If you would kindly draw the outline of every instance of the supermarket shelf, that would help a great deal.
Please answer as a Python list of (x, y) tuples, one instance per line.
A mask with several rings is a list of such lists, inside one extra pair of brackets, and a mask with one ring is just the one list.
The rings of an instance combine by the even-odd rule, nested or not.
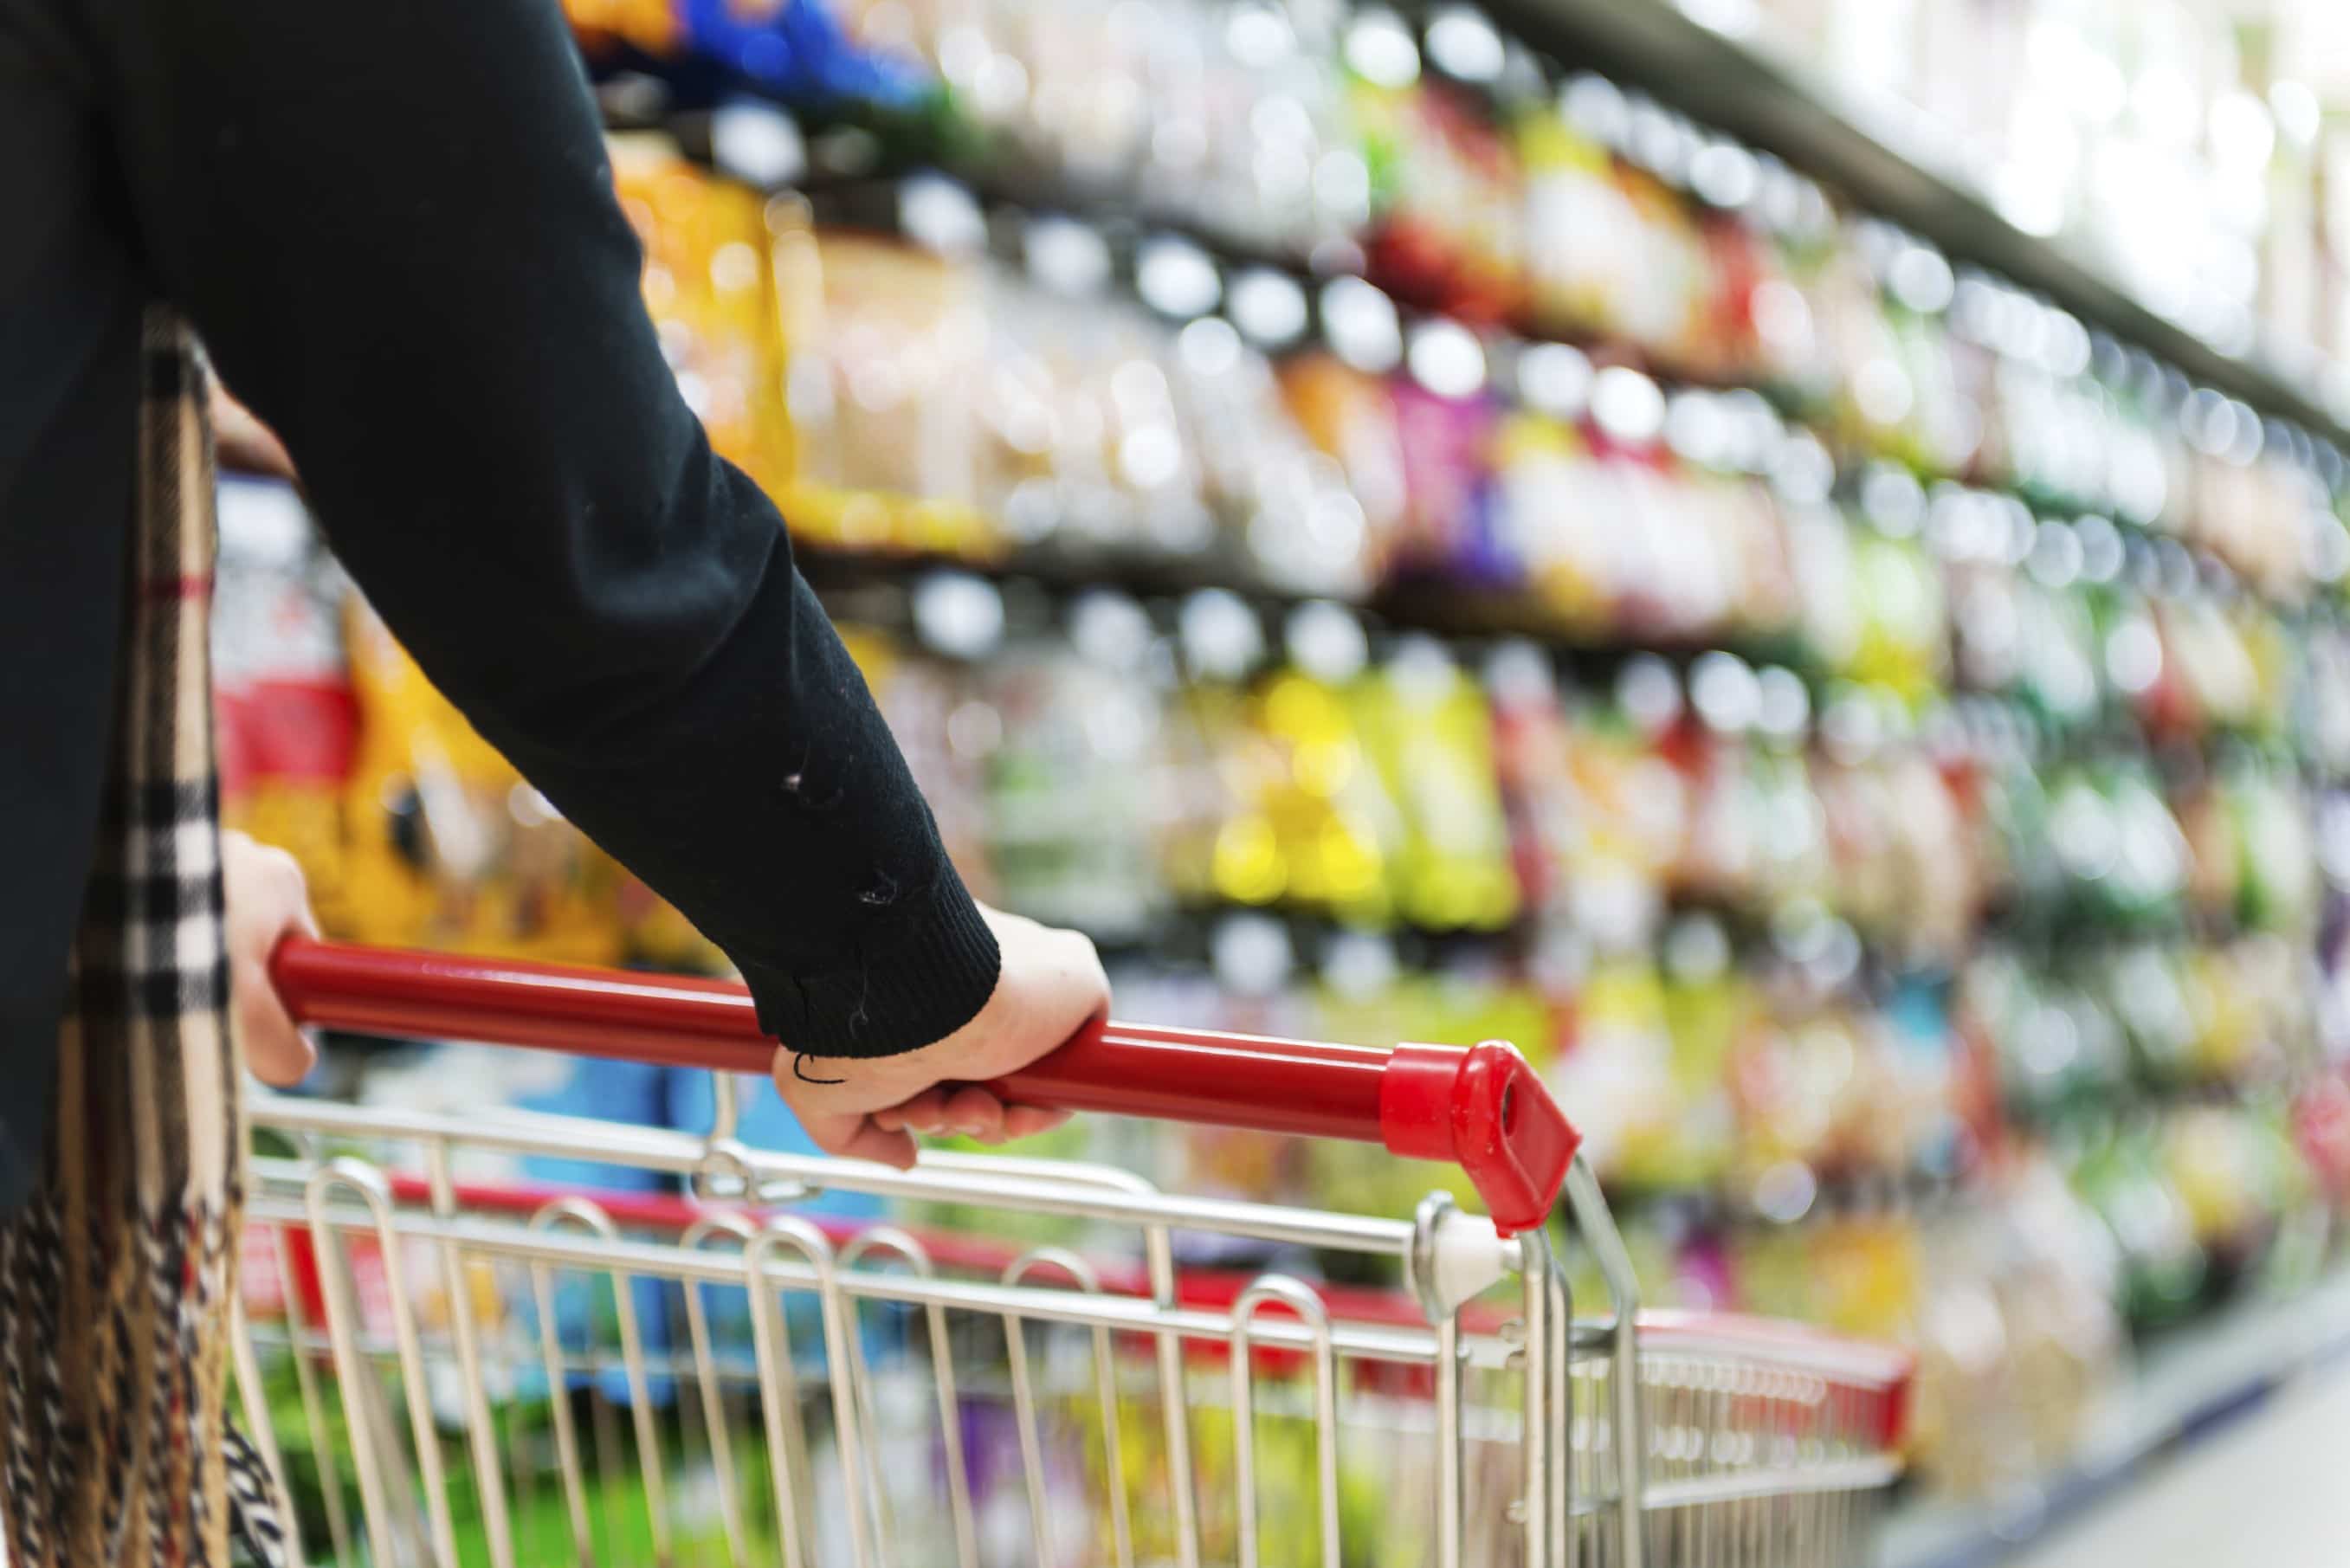
[[(1513, 31), (1571, 66), (1594, 69), (1777, 156), (1874, 212), (1939, 245), (1955, 259), (1991, 268), (2131, 346), (2153, 352), (2191, 378), (2350, 449), (2350, 367), (2328, 368), (2305, 347), (2264, 340), (2248, 352), (2231, 352), (2137, 296), (2084, 244), (2026, 233), (2001, 214), (1936, 121), (1890, 96), (1853, 89), (1771, 36), (1753, 0), (1494, 0), (1495, 16)], [(1159, 224), (1112, 189), (1054, 185), (1035, 171), (1024, 171), (1015, 183), (967, 170), (983, 194), (1026, 207), (1038, 202)], [(603, 112), (614, 130), (680, 124), (662, 101), (640, 99), (644, 80), (625, 75), (604, 93)], [(1199, 232), (1194, 237), (1229, 260), (1295, 269), (1298, 259), (1257, 254)], [(684, 139), (706, 153), (706, 123), (688, 114), (697, 130)]]
[(1984, 1504), (1922, 1501), (1895, 1511), (1881, 1535), (1878, 1568), (1994, 1568), (2022, 1546), (2072, 1520), (2141, 1474), (2150, 1462), (2188, 1449), (2253, 1410), (2303, 1375), (2350, 1354), (2350, 1270), (2341, 1270), (2293, 1299), (2245, 1303), (2154, 1345), (2093, 1417), (2087, 1437), (2074, 1462), (2043, 1486)]
[(1045, 548), (1020, 551), (998, 559), (963, 558), (941, 554), (847, 550), (805, 539), (795, 543), (795, 560), (817, 591), (837, 596), (903, 588), (937, 571), (977, 576), (1009, 590), (1024, 584), (1055, 601), (1099, 588), (1142, 600), (1178, 598), (1200, 591), (1222, 591), (1275, 616), (1311, 603), (1339, 603), (1377, 632), (1420, 634), (1471, 644), (1518, 639), (1540, 644), (1587, 673), (1606, 673), (1636, 654), (1651, 653), (1679, 665), (1715, 649), (1734, 651), (1756, 664), (1783, 663), (1806, 674), (1804, 649), (1793, 638), (1586, 639), (1566, 633), (1553, 612), (1530, 597), (1484, 586), (1450, 583), (1431, 577), (1384, 585), (1367, 597), (1331, 597), (1265, 583), (1228, 560), (1134, 556)]
[(1573, 66), (1589, 67), (1768, 151), (1964, 260), (1994, 269), (2022, 286), (2040, 292), (2090, 324), (2169, 360), (2188, 375), (2340, 444), (2350, 445), (2350, 379), (2320, 392), (2306, 384), (2315, 377), (2290, 371), (2268, 350), (2231, 355), (2133, 296), (2077, 246), (2030, 234), (2004, 219), (1949, 151), (1949, 139), (1925, 116), (1889, 98), (1863, 98), (1766, 36), (1751, 0), (1501, 0), (1496, 17)]
[[(1659, 658), (1685, 678), (1690, 665), (1711, 651), (1728, 651), (1753, 665), (1785, 667), (1805, 683), (1816, 711), (1838, 683), (1822, 671), (1800, 639), (1787, 635), (1688, 639), (1584, 637), (1565, 630), (1547, 607), (1527, 596), (1488, 586), (1410, 577), (1384, 585), (1366, 597), (1331, 598), (1264, 583), (1226, 559), (1145, 558), (1038, 547), (988, 560), (912, 551), (848, 549), (806, 538), (795, 544), (795, 562), (833, 613), (845, 618), (901, 625), (909, 618), (906, 593), (932, 574), (959, 574), (988, 580), (1004, 593), (1007, 629), (1034, 633), (1076, 596), (1104, 589), (1148, 603), (1210, 590), (1230, 594), (1270, 618), (1309, 604), (1335, 602), (1357, 615), (1373, 637), (1424, 634), (1468, 653), (1503, 641), (1532, 642), (1583, 686), (1604, 688), (1636, 657)], [(2000, 693), (1964, 690), (1952, 693), (1955, 705), (1971, 714), (2013, 712), (2016, 737), (2047, 765), (2138, 752), (2147, 742), (2129, 723), (2109, 718), (2071, 729), (2052, 729), (2026, 717), (2021, 701)], [(2274, 748), (2231, 732), (2215, 730), (2186, 749), (2210, 756), (2231, 747), (2262, 753)], [(2330, 784), (2332, 776), (2296, 753), (2293, 759), (2312, 781)]]

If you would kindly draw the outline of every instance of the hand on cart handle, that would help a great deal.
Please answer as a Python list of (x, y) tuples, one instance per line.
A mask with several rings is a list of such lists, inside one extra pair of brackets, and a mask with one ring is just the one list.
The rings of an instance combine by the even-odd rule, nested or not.
[[(1580, 1137), (1517, 1051), (1496, 1042), (1468, 1048), (1409, 1044), (1387, 1050), (1105, 1022), (1085, 1023), (1088, 967), (1064, 954), (1071, 970), (1023, 994), (1019, 1027), (957, 1070), (996, 1072), (981, 1087), (997, 1105), (1123, 1115), (1278, 1134), (1378, 1143), (1395, 1155), (1454, 1164), (1471, 1179), (1499, 1230), (1512, 1233), (1542, 1227), (1558, 1197)], [(761, 1033), (749, 994), (739, 983), (335, 944), (295, 937), (279, 943), (271, 971), (290, 1014), (300, 1023), (398, 1037), (461, 1039), (726, 1072), (769, 1073), (776, 1044)], [(899, 1136), (931, 1115), (951, 1117), (965, 1090), (926, 1081), (867, 1107), (838, 1106), (865, 1120), (847, 1136), (858, 1137), (887, 1110)], [(1066, 1016), (1081, 1022), (1065, 1045), (1042, 1054), (1029, 1049), (1053, 1034), (1044, 1022)]]
[(826, 1152), (911, 1168), (917, 1156), (912, 1134), (961, 1135), (993, 1143), (1035, 1136), (1067, 1120), (1068, 1111), (1022, 1103), (989, 1085), (1057, 1049), (1087, 1024), (1106, 1015), (1110, 992), (1092, 941), (1077, 932), (1049, 928), (982, 905), (980, 910), (997, 938), (1003, 963), (995, 989), (977, 1016), (943, 1039), (899, 1054), (867, 1058), (817, 1057), (778, 1049), (774, 1064), (774, 1082), (812, 1140)]
[(317, 1050), (271, 982), (270, 969), (274, 950), (287, 937), (318, 937), (300, 864), (287, 852), (260, 844), (241, 832), (227, 829), (220, 837), (225, 902), (225, 942), (233, 1023), (242, 1039), (250, 1069), (265, 1083), (283, 1089), (299, 1083), (316, 1064)]
[(210, 381), (209, 413), (213, 431), (218, 463), (227, 472), (299, 484), (299, 477), (279, 437), (232, 395), (216, 377)]

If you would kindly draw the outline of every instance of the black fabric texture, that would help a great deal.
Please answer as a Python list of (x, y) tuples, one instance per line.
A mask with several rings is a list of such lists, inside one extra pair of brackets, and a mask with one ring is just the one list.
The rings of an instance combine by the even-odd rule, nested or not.
[(445, 693), (566, 813), (717, 941), (749, 978), (764, 1023), (794, 1049), (837, 1056), (889, 1054), (931, 1043), (970, 1020), (993, 988), (999, 956), (858, 674), (795, 566), (782, 518), (747, 477), (713, 455), (663, 359), (639, 294), (639, 251), (615, 200), (598, 120), (556, 0), (419, 0), (360, 8), (298, 0), (0, 0), (0, 833), (10, 884), (0, 906), (0, 1200), (36, 1131), (72, 929), (95, 826), (132, 462), (139, 310), (161, 296), (199, 329), (227, 384), (283, 437), (329, 539), (378, 611)]

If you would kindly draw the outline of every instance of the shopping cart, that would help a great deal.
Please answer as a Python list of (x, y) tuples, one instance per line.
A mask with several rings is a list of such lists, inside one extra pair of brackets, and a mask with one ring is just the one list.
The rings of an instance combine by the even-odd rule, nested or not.
[[(297, 1017), (357, 1033), (539, 1047), (714, 1070), (718, 1125), (705, 1136), (509, 1110), (434, 1116), (265, 1096), (255, 1105), (244, 1287), (233, 1345), (240, 1407), (302, 1522), (301, 1549), (342, 1563), (593, 1563), (1134, 1564), (1842, 1564), (1864, 1553), (1877, 1501), (1896, 1475), (1909, 1364), (1898, 1354), (1751, 1319), (1637, 1314), (1634, 1275), (1570, 1126), (1510, 1047), (1367, 1049), (1107, 1024), (998, 1086), (1024, 1102), (1378, 1145), (1463, 1168), (1492, 1218), (1434, 1194), (1407, 1220), (1168, 1195), (1122, 1168), (931, 1153), (912, 1170), (748, 1149), (733, 1137), (733, 1074), (766, 1072), (771, 1052), (739, 987), (292, 940), (275, 973)], [(815, 1211), (819, 1195), (850, 1191), (953, 1218), (938, 1232)], [(1565, 1243), (1589, 1251), (1606, 1311), (1575, 1319), (1549, 1220), (1563, 1189)], [(1248, 1274), (1179, 1266), (1206, 1238), (1286, 1262)], [(543, 1158), (610, 1176), (552, 1190), (516, 1173)]]

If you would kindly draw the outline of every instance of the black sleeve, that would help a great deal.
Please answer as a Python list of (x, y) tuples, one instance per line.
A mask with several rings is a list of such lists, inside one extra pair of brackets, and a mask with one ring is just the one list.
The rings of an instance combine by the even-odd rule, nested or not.
[(969, 1020), (993, 989), (1000, 958), (856, 669), (794, 565), (779, 515), (744, 474), (714, 457), (664, 362), (639, 296), (639, 251), (618, 205), (595, 112), (556, 0), (82, 0), (138, 240), (161, 291), (192, 318), (231, 387), (284, 437), (334, 547), (378, 610), (445, 693), (556, 805), (725, 950), (751, 982), (764, 1023), (790, 1047), (827, 1054), (877, 1054), (928, 1044)]

